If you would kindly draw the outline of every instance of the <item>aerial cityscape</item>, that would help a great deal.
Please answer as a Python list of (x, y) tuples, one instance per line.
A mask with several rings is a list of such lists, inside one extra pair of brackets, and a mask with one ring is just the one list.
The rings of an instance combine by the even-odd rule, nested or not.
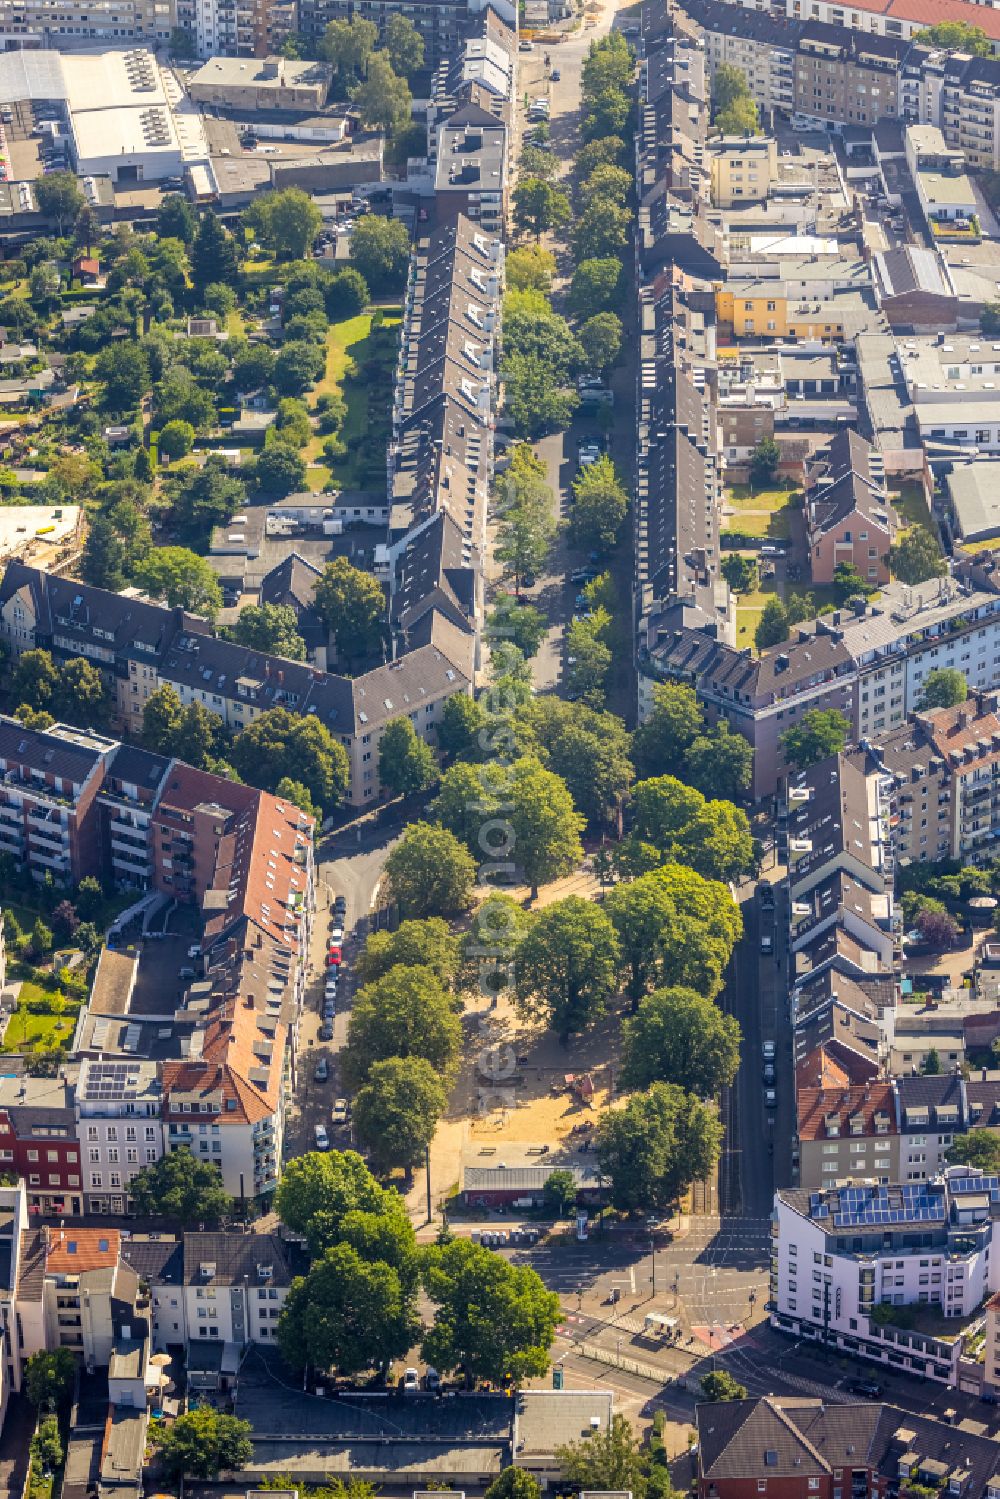
[(476, 1499), (1000, 1499), (1000, 4), (933, 0), (0, 0), (0, 1493), (15, 1499), (424, 1499), (443, 1489)]

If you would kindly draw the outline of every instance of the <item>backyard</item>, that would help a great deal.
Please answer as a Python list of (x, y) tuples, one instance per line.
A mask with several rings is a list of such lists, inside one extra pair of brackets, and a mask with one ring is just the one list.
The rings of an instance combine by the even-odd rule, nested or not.
[(800, 493), (793, 488), (755, 488), (747, 485), (727, 486), (723, 496), (723, 532), (734, 532), (757, 538), (786, 539), (790, 536), (791, 510)]
[(924, 494), (922, 486), (914, 481), (905, 481), (899, 489), (890, 491), (889, 497), (903, 527), (907, 528), (919, 524), (933, 531), (933, 525)]
[[(761, 581), (758, 588), (750, 593), (738, 595), (736, 610), (736, 647), (741, 650), (750, 647), (756, 655), (754, 644), (754, 633), (768, 599), (776, 595), (786, 604), (793, 597), (810, 594), (818, 611), (836, 603), (832, 585), (805, 584), (793, 587), (772, 577)], [(744, 555), (751, 556), (756, 555), (747, 551)]]
[[(17, 1005), (0, 1046), (2, 1053), (61, 1050), (67, 1046), (72, 1037), (80, 1007), (77, 1001), (65, 997), (58, 991), (49, 991), (31, 979), (21, 982)], [(59, 1013), (52, 1012), (58, 1007)]]
[(388, 443), (393, 376), (396, 353), (396, 331), (402, 319), (399, 307), (382, 309), (382, 324), (373, 328), (374, 309), (329, 326), (325, 373), (308, 397), (313, 412), (324, 395), (342, 395), (348, 409), (339, 435), (349, 450), (343, 458), (331, 462), (325, 459), (323, 448), (326, 437), (321, 431), (314, 434), (306, 448), (307, 480), (312, 488), (321, 489), (330, 483), (349, 490), (378, 490), (384, 487), (385, 448)]

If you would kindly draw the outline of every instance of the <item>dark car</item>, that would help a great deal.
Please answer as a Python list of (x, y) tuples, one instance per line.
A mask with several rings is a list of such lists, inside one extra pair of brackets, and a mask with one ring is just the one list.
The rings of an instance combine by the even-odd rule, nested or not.
[(880, 1397), (883, 1393), (883, 1386), (876, 1381), (867, 1379), (858, 1379), (850, 1382), (849, 1387), (852, 1392), (874, 1399)]

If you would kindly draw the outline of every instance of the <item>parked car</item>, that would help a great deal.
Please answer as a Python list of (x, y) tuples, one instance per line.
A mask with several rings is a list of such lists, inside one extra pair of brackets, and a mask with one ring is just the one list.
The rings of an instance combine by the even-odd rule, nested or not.
[(774, 1040), (764, 1040), (762, 1047), (762, 1054), (765, 1061), (773, 1061), (776, 1053), (776, 1046)]
[(763, 1080), (765, 1084), (773, 1087), (776, 1081), (776, 1074), (774, 1062), (769, 1061), (764, 1064), (763, 1071)]
[(770, 1088), (765, 1090), (764, 1095), (764, 1100), (765, 1108), (774, 1110), (777, 1106), (777, 1095), (775, 1089)]
[(314, 1136), (317, 1149), (324, 1151), (330, 1149), (330, 1142), (329, 1137), (325, 1128), (321, 1123), (314, 1126)]
[(559, 69), (553, 69), (550, 76), (553, 83), (559, 82), (561, 79), (561, 73)]
[(332, 950), (327, 953), (327, 967), (339, 968), (342, 962), (342, 956), (339, 949)]
[(324, 1056), (319, 1059), (314, 1074), (315, 1081), (320, 1082), (327, 1082), (329, 1075), (329, 1064), (327, 1058)]
[(762, 932), (760, 939), (760, 950), (763, 955), (771, 955), (773, 951), (773, 935), (769, 932)]
[(346, 1099), (342, 1097), (335, 1100), (332, 1109), (331, 1116), (332, 1122), (336, 1125), (347, 1123), (348, 1113), (348, 1104)]
[(338, 923), (332, 927), (329, 936), (329, 941), (333, 944), (339, 944), (343, 942), (344, 934), (343, 926)]
[(871, 1398), (880, 1398), (883, 1392), (883, 1386), (874, 1380), (864, 1379), (858, 1379), (850, 1382), (849, 1387), (852, 1392)]
[(424, 1386), (428, 1392), (435, 1393), (440, 1389), (441, 1379), (439, 1372), (431, 1366), (428, 1366), (424, 1378)]
[(415, 1368), (410, 1367), (406, 1369), (403, 1377), (402, 1388), (404, 1394), (414, 1394), (419, 1392), (420, 1384), (418, 1372)]
[(774, 887), (768, 882), (762, 881), (758, 887), (758, 895), (761, 907), (765, 909), (773, 910), (775, 903), (775, 896)]
[(320, 1040), (326, 1042), (332, 1041), (333, 1037), (333, 1026), (331, 1021), (324, 1021), (320, 1028), (319, 1035)]
[(342, 962), (342, 949), (339, 943), (331, 942), (328, 948), (328, 959), (331, 964), (339, 966)]
[(334, 1019), (336, 1014), (336, 1002), (332, 999), (327, 999), (324, 1003), (323, 1014), (323, 1018), (328, 1021)]

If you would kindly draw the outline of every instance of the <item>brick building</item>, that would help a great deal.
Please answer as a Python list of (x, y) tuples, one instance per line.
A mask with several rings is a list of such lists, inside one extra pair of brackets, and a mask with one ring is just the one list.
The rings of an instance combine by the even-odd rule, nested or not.
[[(63, 1078), (21, 1077), (0, 1077), (0, 1170), (24, 1179), (29, 1214), (80, 1214), (83, 1204), (79, 1143), (77, 1137), (73, 1086)], [(11, 1021), (16, 1039), (16, 1018)]]

